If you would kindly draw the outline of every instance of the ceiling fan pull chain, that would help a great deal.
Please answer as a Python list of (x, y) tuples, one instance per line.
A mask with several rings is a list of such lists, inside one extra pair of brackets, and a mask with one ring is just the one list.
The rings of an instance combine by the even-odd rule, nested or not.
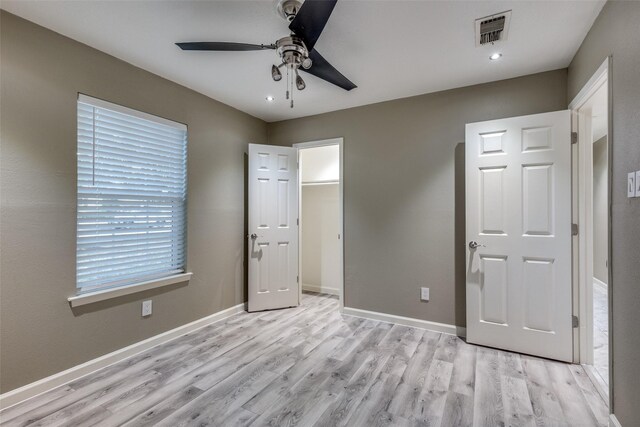
[(291, 79), (290, 85), (291, 97), (290, 108), (292, 108), (294, 107), (293, 94), (294, 93), (293, 88), (293, 81), (294, 79), (292, 74)]
[(290, 96), (289, 89), (289, 67), (286, 67), (287, 71), (287, 82), (286, 80), (287, 87), (286, 94), (286, 98), (288, 101)]

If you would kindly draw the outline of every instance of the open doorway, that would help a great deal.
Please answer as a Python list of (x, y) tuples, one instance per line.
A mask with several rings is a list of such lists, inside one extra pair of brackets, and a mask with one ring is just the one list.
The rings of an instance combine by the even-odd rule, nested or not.
[(299, 167), (299, 183), (300, 225), (299, 229), (300, 267), (300, 290), (334, 295), (340, 299), (340, 307), (343, 307), (343, 267), (342, 168), (342, 138), (297, 144)]
[(593, 307), (593, 365), (596, 372), (604, 382), (608, 384), (609, 372), (608, 329), (608, 173), (608, 142), (607, 119), (607, 87), (602, 85), (593, 98), (592, 113), (592, 144), (593, 186), (592, 190), (593, 198), (593, 243), (592, 248), (593, 270), (593, 287), (592, 291)]
[(574, 218), (579, 226), (577, 254), (580, 331), (579, 362), (585, 365), (587, 372), (604, 398), (608, 400), (610, 385), (610, 310), (611, 304), (610, 257), (610, 161), (611, 143), (609, 127), (610, 114), (609, 101), (608, 59), (600, 68), (572, 103), (570, 107), (573, 113), (573, 125), (578, 134), (577, 155), (577, 164), (573, 166), (577, 169), (576, 212)]

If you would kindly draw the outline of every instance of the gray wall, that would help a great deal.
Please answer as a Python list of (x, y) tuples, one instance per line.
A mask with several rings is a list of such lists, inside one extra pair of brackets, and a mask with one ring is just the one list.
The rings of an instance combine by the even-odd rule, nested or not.
[[(344, 136), (345, 270), (345, 306), (463, 326), (465, 322), (464, 140), (466, 123), (522, 115), (566, 109), (566, 69), (360, 107), (298, 119), (268, 124), (269, 143), (282, 145)], [(431, 287), (431, 302), (425, 303), (420, 301), (419, 286)]]
[(594, 228), (593, 255), (593, 273), (594, 277), (606, 284), (608, 283), (608, 209), (608, 150), (607, 136), (601, 138), (593, 143), (593, 224)]
[[(239, 303), (245, 300), (243, 272), (244, 234), (244, 194), (245, 154), (248, 142), (266, 143), (266, 123), (204, 96), (12, 15), (2, 11), (1, 18), (1, 168), (2, 193), (0, 225), (1, 241), (0, 390), (4, 392)], [(188, 124), (188, 270), (195, 274), (189, 285), (181, 284), (90, 305), (72, 311), (65, 298), (75, 293), (76, 118), (76, 97), (79, 92)], [(154, 312), (150, 318), (142, 319), (140, 301), (152, 297)]]
[(612, 279), (609, 285), (613, 301), (612, 313), (613, 371), (613, 409), (619, 421), (625, 426), (637, 425), (640, 415), (637, 393), (640, 388), (640, 327), (640, 248), (637, 244), (640, 240), (640, 198), (626, 199), (626, 181), (628, 172), (640, 170), (640, 1), (608, 1), (570, 65), (568, 73), (568, 100), (572, 99), (606, 58), (610, 54), (613, 62), (611, 72), (613, 121), (609, 136), (612, 153), (612, 256), (610, 260)]

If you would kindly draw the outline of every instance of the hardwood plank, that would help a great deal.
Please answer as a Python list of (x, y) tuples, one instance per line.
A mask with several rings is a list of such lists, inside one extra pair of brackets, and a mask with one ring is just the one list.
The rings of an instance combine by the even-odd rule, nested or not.
[(142, 384), (147, 384), (157, 380), (162, 375), (154, 371), (147, 371), (134, 378), (124, 378), (117, 382), (103, 389), (101, 389), (55, 412), (48, 415), (29, 425), (34, 427), (41, 426), (59, 426), (67, 423), (69, 419), (82, 418), (93, 412), (102, 413), (99, 409), (104, 409), (102, 405), (106, 403), (116, 396), (126, 393), (131, 390)]
[(134, 426), (138, 427), (143, 426), (152, 426), (172, 413), (176, 411), (201, 394), (203, 391), (195, 387), (190, 387), (175, 395), (170, 396), (166, 399), (160, 402), (151, 408), (124, 424), (124, 426), (130, 427)]
[(440, 425), (444, 427), (455, 426), (463, 427), (473, 425), (473, 413), (474, 407), (472, 395), (458, 393), (454, 391), (450, 391), (447, 395), (443, 416)]
[(104, 421), (109, 419), (113, 414), (109, 411), (99, 406), (89, 411), (77, 416), (71, 418), (67, 420), (61, 425), (77, 427), (92, 427), (98, 422)]
[(453, 367), (450, 390), (455, 393), (471, 397), (474, 397), (475, 381), (476, 347), (468, 344), (459, 338), (456, 344), (456, 354), (453, 361)]
[(491, 349), (479, 347), (476, 356), (476, 372), (475, 385), (474, 408), (474, 425), (485, 426), (501, 425), (504, 419), (503, 404), (499, 370), (499, 360), (498, 351)]
[(424, 330), (397, 325), (394, 325), (378, 346), (376, 351), (384, 352), (389, 354), (389, 358), (383, 370), (387, 374), (402, 377), (425, 332)]
[(41, 406), (50, 403), (67, 395), (74, 391), (69, 385), (62, 385), (64, 386), (57, 387), (51, 390), (5, 409), (0, 412), (0, 424), (8, 422), (21, 415), (35, 410)]
[(565, 415), (565, 419), (572, 425), (589, 426), (599, 426), (601, 425), (594, 416), (567, 365), (559, 362), (545, 361), (545, 365), (547, 369), (554, 390), (559, 399), (559, 401)]
[(258, 360), (246, 366), (192, 400), (155, 425), (162, 426), (178, 427), (187, 426), (197, 426), (215, 424), (217, 420), (223, 419), (238, 409), (259, 391), (270, 383), (278, 375), (265, 368), (262, 361)]
[(336, 347), (343, 339), (339, 337), (334, 337), (327, 340), (316, 348), (304, 358), (292, 367), (283, 373), (274, 381), (268, 386), (258, 393), (248, 402), (242, 407), (260, 415), (273, 406), (276, 402), (281, 401), (291, 387), (299, 381), (306, 375), (313, 370), (326, 359), (326, 355)]
[(501, 375), (501, 391), (503, 402), (504, 420), (507, 425), (516, 426), (535, 426), (535, 421), (532, 407), (526, 383), (524, 379), (514, 377), (507, 375)]
[[(126, 369), (121, 373), (117, 374), (112, 377), (110, 381), (100, 380), (92, 385), (87, 385), (82, 388), (37, 408), (11, 420), (11, 425), (16, 426), (21, 426), (32, 425), (44, 419), (49, 423), (54, 424), (58, 424), (65, 421), (63, 420), (74, 414), (74, 411), (80, 410), (86, 406), (95, 407), (119, 391), (124, 391), (130, 387), (134, 387), (141, 382), (158, 375), (156, 372), (152, 372), (132, 378), (130, 375), (130, 369)], [(97, 405), (90, 406), (93, 401), (98, 401)]]
[(220, 425), (225, 426), (242, 427), (251, 425), (255, 420), (259, 416), (247, 410), (242, 407), (239, 407), (224, 416), (221, 420)]
[(401, 378), (401, 382), (398, 386), (395, 392), (388, 411), (406, 419), (410, 419), (417, 410), (417, 408), (421, 392), (427, 380), (428, 373), (440, 340), (442, 334), (430, 331), (425, 331), (420, 341)]
[(394, 392), (401, 380), (399, 376), (380, 373), (366, 394), (349, 419), (344, 425), (355, 426), (361, 426), (380, 425), (383, 420), (393, 418), (393, 415), (389, 416), (387, 409), (391, 401)]
[(428, 425), (438, 425), (441, 421), (444, 415), (444, 411), (449, 388), (451, 376), (453, 369), (453, 363), (446, 361), (434, 358), (428, 372), (425, 384), (420, 393), (417, 404), (414, 408), (411, 419), (413, 419), (424, 422)]
[(528, 390), (536, 425), (539, 426), (551, 425), (558, 426), (568, 426), (564, 416), (563, 411), (554, 390), (543, 360), (541, 359), (523, 355), (522, 360), (523, 371), (525, 375)]
[(373, 383), (386, 363), (390, 356), (383, 353), (375, 353), (370, 354), (346, 385), (341, 393), (337, 396), (336, 400), (322, 415), (319, 421), (319, 425), (333, 426), (344, 425)]

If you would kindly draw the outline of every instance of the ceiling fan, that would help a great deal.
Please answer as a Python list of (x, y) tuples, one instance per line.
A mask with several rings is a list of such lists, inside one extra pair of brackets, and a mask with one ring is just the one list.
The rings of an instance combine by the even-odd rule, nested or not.
[(280, 69), (284, 68), (287, 76), (287, 84), (286, 99), (290, 100), (290, 105), (293, 109), (293, 86), (294, 82), (297, 89), (302, 91), (307, 85), (299, 75), (298, 70), (303, 70), (348, 91), (358, 87), (344, 76), (316, 51), (314, 47), (328, 20), (338, 0), (282, 0), (278, 0), (276, 4), (276, 10), (278, 14), (289, 22), (290, 35), (282, 38), (271, 44), (253, 44), (230, 42), (186, 42), (176, 43), (182, 50), (197, 51), (246, 51), (275, 50), (280, 59), (281, 64), (272, 66), (271, 74), (274, 81), (280, 81), (283, 77)]

